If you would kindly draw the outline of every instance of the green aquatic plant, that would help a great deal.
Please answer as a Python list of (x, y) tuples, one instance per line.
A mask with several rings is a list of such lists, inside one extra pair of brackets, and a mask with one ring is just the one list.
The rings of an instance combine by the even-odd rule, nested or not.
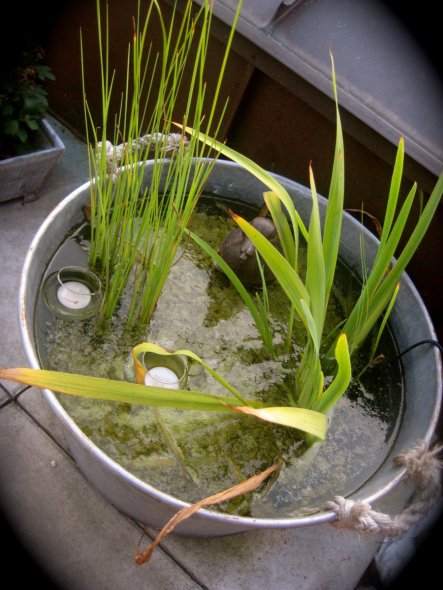
[[(204, 132), (217, 135), (222, 121), (225, 108), (217, 116), (217, 106), (241, 2), (238, 7), (228, 39), (212, 97), (208, 99), (206, 84), (206, 58), (210, 43), (212, 15), (212, 2), (205, 0), (197, 11), (191, 2), (186, 3), (182, 14), (174, 7), (167, 23), (157, 0), (148, 3), (146, 15), (142, 16), (140, 0), (133, 26), (133, 38), (128, 50), (125, 85), (116, 114), (111, 109), (115, 93), (116, 73), (111, 70), (108, 8), (103, 18), (101, 11), (101, 1), (97, 0), (97, 14), (102, 105), (100, 121), (95, 121), (88, 103), (85, 80), (85, 57), (81, 55), (85, 118), (91, 182), (90, 222), (91, 226), (91, 241), (89, 264), (102, 278), (104, 295), (101, 313), (106, 320), (112, 317), (126, 289), (131, 291), (127, 320), (128, 327), (149, 322), (173, 262), (184, 232), (215, 161), (206, 159), (209, 149), (195, 139), (186, 140), (181, 134), (173, 133), (172, 122), (174, 117), (181, 116), (184, 123)], [(156, 53), (148, 39), (151, 25), (161, 32), (161, 49)], [(153, 172), (147, 187), (142, 187), (147, 158), (154, 160)], [(181, 115), (177, 113), (177, 96), (185, 96), (184, 111)]]
[[(271, 358), (275, 358), (274, 344), (272, 330), (270, 324), (269, 306), (266, 283), (262, 275), (263, 296), (256, 292), (255, 300), (232, 269), (219, 254), (205, 241), (192, 231), (186, 230), (187, 234), (211, 257), (219, 268), (225, 273), (237, 290), (237, 291), (250, 312), (261, 337), (266, 350)], [(258, 258), (257, 260), (261, 270), (262, 266)]]
[[(443, 190), (443, 173), (439, 178), (405, 245), (398, 255), (398, 250), (408, 222), (417, 187), (414, 183), (401, 207), (398, 206), (404, 159), (404, 139), (400, 139), (388, 197), (383, 227), (375, 259), (370, 269), (364, 269), (365, 280), (355, 306), (345, 321), (333, 346), (324, 351), (324, 324), (338, 259), (344, 199), (344, 143), (338, 103), (333, 59), (331, 54), (332, 68), (332, 83), (336, 108), (336, 141), (331, 179), (324, 222), (321, 222), (313, 170), (309, 170), (312, 206), (308, 228), (303, 223), (289, 194), (276, 178), (252, 161), (226, 145), (190, 127), (184, 129), (192, 137), (197, 137), (214, 151), (236, 162), (265, 184), (270, 189), (262, 195), (279, 234), (282, 252), (246, 220), (232, 212), (232, 217), (250, 240), (278, 282), (290, 302), (290, 312), (287, 325), (287, 344), (291, 342), (294, 313), (299, 317), (305, 329), (306, 337), (300, 362), (297, 367), (293, 381), (293, 390), (288, 396), (291, 403), (298, 407), (308, 408), (326, 413), (346, 391), (351, 377), (351, 357), (381, 319), (381, 330), (385, 325), (396, 298), (402, 274), (424, 237), (442, 196)], [(262, 313), (249, 294), (245, 294), (234, 272), (221, 265), (218, 256), (195, 235), (188, 232), (226, 272), (250, 311), (259, 332), (263, 338)], [(334, 352), (338, 366), (334, 381), (325, 389), (323, 362), (329, 363)], [(307, 266), (305, 276), (301, 276), (298, 267), (298, 257), (300, 234), (307, 247)], [(375, 342), (380, 339), (380, 328)], [(266, 350), (270, 348), (264, 338)]]
[[(342, 333), (336, 343), (335, 354), (338, 368), (334, 381), (324, 390), (324, 376), (321, 364), (321, 347), (326, 314), (337, 262), (344, 201), (344, 156), (343, 137), (337, 99), (336, 101), (336, 141), (333, 167), (327, 209), (322, 233), (317, 193), (313, 173), (310, 168), (310, 179), (312, 199), (312, 210), (308, 229), (304, 224), (288, 192), (274, 177), (255, 163), (227, 146), (190, 127), (185, 129), (193, 137), (197, 137), (217, 152), (235, 161), (264, 183), (270, 190), (263, 194), (264, 200), (275, 224), (282, 248), (282, 253), (249, 223), (232, 212), (232, 216), (242, 230), (252, 242), (287, 296), (290, 302), (290, 309), (287, 326), (287, 350), (290, 351), (293, 323), (295, 314), (299, 317), (305, 328), (307, 338), (294, 381), (294, 390), (289, 393), (289, 400), (294, 406), (316, 409), (325, 413), (345, 391), (351, 379), (350, 360), (346, 332)], [(255, 321), (259, 332), (263, 335), (262, 322), (263, 308), (256, 305), (239, 290)], [(300, 232), (307, 245), (307, 263), (306, 276), (301, 278), (298, 267)], [(333, 68), (333, 86), (336, 99), (335, 73)], [(238, 288), (238, 279), (232, 282)], [(233, 270), (228, 275), (232, 281)], [(207, 252), (214, 256), (206, 247)]]

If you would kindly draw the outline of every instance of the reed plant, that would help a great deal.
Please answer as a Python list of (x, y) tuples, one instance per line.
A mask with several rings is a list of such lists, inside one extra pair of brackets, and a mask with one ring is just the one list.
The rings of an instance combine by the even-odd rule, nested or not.
[[(179, 115), (183, 122), (209, 134), (218, 134), (226, 106), (218, 107), (219, 97), (241, 3), (239, 3), (211, 99), (207, 97), (206, 78), (206, 60), (210, 43), (212, 15), (212, 2), (205, 0), (197, 11), (192, 2), (187, 2), (181, 14), (174, 5), (169, 24), (165, 20), (158, 2), (153, 0), (147, 4), (146, 14), (142, 15), (141, 0), (133, 25), (133, 37), (128, 49), (125, 87), (115, 114), (111, 106), (115, 99), (116, 73), (111, 70), (109, 21), (108, 6), (103, 16), (100, 0), (96, 0), (101, 88), (101, 120), (95, 121), (88, 101), (85, 80), (85, 57), (82, 49), (81, 55), (85, 121), (87, 137), (91, 183), (91, 203), (90, 207), (91, 241), (89, 265), (101, 275), (104, 286), (102, 317), (107, 320), (113, 316), (125, 292), (130, 291), (126, 320), (127, 327), (149, 322), (172, 265), (183, 235), (214, 162), (205, 158), (209, 150), (195, 138), (188, 140), (172, 130), (172, 120)], [(161, 50), (155, 53), (149, 40), (149, 31), (154, 25), (161, 34)], [(155, 162), (148, 187), (142, 187), (147, 158)], [(177, 102), (179, 95), (185, 96), (184, 112), (177, 115)]]

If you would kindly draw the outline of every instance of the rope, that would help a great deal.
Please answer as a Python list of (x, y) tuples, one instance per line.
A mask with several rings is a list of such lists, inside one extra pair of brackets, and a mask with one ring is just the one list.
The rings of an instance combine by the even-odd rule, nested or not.
[(437, 446), (430, 451), (425, 443), (419, 442), (410, 450), (395, 457), (393, 462), (406, 468), (405, 479), (415, 485), (416, 489), (408, 505), (401, 514), (393, 517), (372, 509), (369, 503), (357, 500), (349, 500), (339, 496), (326, 503), (325, 508), (332, 510), (336, 513), (337, 521), (333, 524), (339, 528), (374, 534), (380, 534), (393, 537), (401, 535), (425, 516), (438, 500), (442, 491), (441, 487), (440, 474), (443, 464), (436, 456), (443, 450), (443, 446)]

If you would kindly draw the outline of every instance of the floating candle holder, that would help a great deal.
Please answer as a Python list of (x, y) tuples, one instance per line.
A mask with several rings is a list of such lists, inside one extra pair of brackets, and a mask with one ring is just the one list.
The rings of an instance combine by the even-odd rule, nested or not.
[(48, 308), (58, 317), (69, 319), (87, 319), (95, 315), (99, 308), (101, 301), (101, 284), (99, 279), (93, 272), (88, 269), (76, 266), (66, 266), (48, 276), (43, 286), (43, 298)]
[(185, 357), (181, 355), (163, 355), (151, 352), (147, 352), (142, 356), (141, 361), (146, 370), (145, 385), (174, 389), (185, 389), (187, 385), (188, 373), (188, 366)]

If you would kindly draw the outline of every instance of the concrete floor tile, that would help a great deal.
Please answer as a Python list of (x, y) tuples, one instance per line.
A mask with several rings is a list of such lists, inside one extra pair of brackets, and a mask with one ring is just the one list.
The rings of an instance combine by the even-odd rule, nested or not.
[(11, 402), (0, 410), (0, 503), (3, 514), (10, 521), (14, 532), (46, 574), (53, 579), (58, 588), (65, 590), (160, 590), (195, 590), (200, 588), (178, 565), (160, 550), (154, 555), (149, 567), (134, 565), (134, 556), (140, 536), (140, 529), (131, 521), (119, 513), (92, 489), (69, 458), (15, 403)]
[(0, 406), (1, 406), (5, 403), (10, 400), (10, 397), (5, 389), (2, 386), (0, 381)]
[(382, 540), (380, 536), (363, 536), (353, 532), (338, 530), (330, 524), (321, 525), (292, 529), (258, 530), (222, 538), (196, 539), (173, 536), (168, 537), (163, 544), (171, 555), (197, 576), (200, 583), (212, 590), (223, 590), (230, 588), (237, 590), (248, 590), (252, 587), (258, 590), (278, 589), (283, 590), (353, 590), (376, 552)]
[(68, 451), (64, 433), (59, 421), (54, 414), (40, 389), (30, 387), (16, 397), (16, 403), (27, 412), (48, 435), (52, 438), (63, 448)]

